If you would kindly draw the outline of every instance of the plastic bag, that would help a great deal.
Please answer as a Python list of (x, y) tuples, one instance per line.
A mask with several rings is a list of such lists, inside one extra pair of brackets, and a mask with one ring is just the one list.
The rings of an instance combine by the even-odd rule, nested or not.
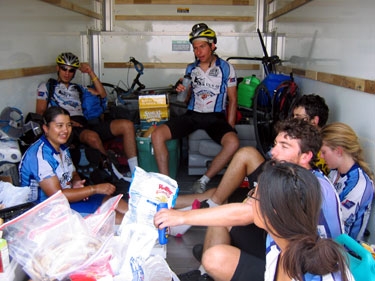
[(4, 206), (2, 207), (7, 208), (25, 203), (29, 201), (30, 187), (18, 187), (13, 185), (13, 184), (6, 182), (0, 181), (0, 203)]
[(164, 202), (168, 203), (168, 208), (174, 207), (178, 192), (178, 186), (175, 180), (165, 175), (158, 173), (144, 171), (141, 167), (136, 167), (129, 190), (129, 208), (120, 227), (120, 231), (122, 229), (123, 225), (137, 223), (151, 226), (156, 230), (153, 223), (153, 218), (156, 212), (156, 207), (159, 203)]
[[(153, 274), (151, 271), (160, 271), (163, 276), (165, 275), (165, 280), (171, 280), (171, 271), (167, 263), (158, 261), (151, 254), (152, 250), (156, 243), (158, 236), (158, 232), (153, 223), (153, 218), (155, 214), (158, 203), (163, 202), (167, 202), (169, 207), (173, 207), (178, 193), (178, 189), (177, 182), (170, 177), (157, 173), (147, 172), (136, 166), (129, 191), (129, 209), (123, 220), (119, 230), (120, 235), (119, 238), (123, 244), (117, 243), (116, 255), (113, 255), (119, 259), (112, 261), (114, 270), (116, 275), (114, 280), (123, 281), (159, 281), (164, 280)], [(121, 249), (118, 245), (122, 245)]]
[(97, 228), (96, 233), (101, 233), (100, 231), (103, 227), (103, 221), (107, 223), (112, 211), (114, 205), (112, 201), (108, 202), (109, 208), (105, 208), (103, 219), (98, 219), (99, 226), (93, 225), (88, 226), (84, 218), (78, 213), (71, 209), (68, 201), (61, 191), (59, 191), (49, 198), (18, 217), (0, 226), (0, 230), (4, 230), (4, 237), (8, 242), (10, 255), (21, 265), (26, 273), (34, 280), (62, 280), (70, 274), (84, 269), (108, 256), (108, 251), (109, 239), (103, 240), (108, 235), (100, 235), (97, 237), (93, 234)]
[(121, 242), (115, 244), (114, 253), (115, 260), (111, 261), (112, 267), (116, 276), (114, 280), (129, 281), (137, 281), (144, 280), (144, 263), (149, 257), (157, 239), (157, 231), (155, 231), (155, 227), (139, 224), (127, 224), (118, 237), (114, 238)]

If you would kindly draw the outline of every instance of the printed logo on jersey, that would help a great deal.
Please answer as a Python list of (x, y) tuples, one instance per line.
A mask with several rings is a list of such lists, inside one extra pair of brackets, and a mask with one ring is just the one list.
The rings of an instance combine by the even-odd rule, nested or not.
[(211, 69), (209, 73), (209, 76), (217, 77), (219, 74), (219, 70), (216, 66), (215, 68)]
[(198, 85), (199, 86), (203, 86), (205, 84), (205, 80), (204, 77), (200, 77), (196, 76), (194, 80), (194, 83)]
[(346, 201), (342, 202), (342, 205), (347, 209), (348, 209), (352, 208), (355, 204), (354, 202), (349, 200), (344, 200)]

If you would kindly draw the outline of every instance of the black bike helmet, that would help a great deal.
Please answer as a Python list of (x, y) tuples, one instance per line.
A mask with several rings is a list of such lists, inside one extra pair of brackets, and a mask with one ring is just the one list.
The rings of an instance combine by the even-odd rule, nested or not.
[(71, 66), (75, 68), (79, 68), (80, 66), (80, 62), (77, 56), (72, 53), (68, 52), (66, 53), (61, 53), (56, 59), (56, 63), (59, 65), (64, 65)]
[(189, 35), (189, 40), (191, 44), (195, 39), (200, 38), (206, 38), (209, 44), (210, 43), (217, 43), (217, 40), (215, 32), (211, 29), (204, 23), (198, 23), (193, 26), (192, 29), (191, 33)]

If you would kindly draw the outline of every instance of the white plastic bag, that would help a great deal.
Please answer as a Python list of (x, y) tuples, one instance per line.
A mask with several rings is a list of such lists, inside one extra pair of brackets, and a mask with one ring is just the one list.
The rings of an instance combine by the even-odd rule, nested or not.
[(4, 208), (6, 208), (14, 206), (28, 202), (28, 198), (30, 193), (30, 187), (18, 187), (8, 182), (0, 181), (0, 204), (2, 204)]
[[(169, 207), (173, 207), (178, 193), (178, 189), (177, 182), (170, 177), (157, 173), (147, 172), (140, 168), (136, 167), (131, 185), (129, 189), (129, 209), (123, 220), (119, 230), (119, 238), (121, 242), (116, 244), (116, 260), (111, 261), (117, 265), (113, 265), (116, 276), (114, 280), (119, 281), (156, 281), (171, 280), (172, 274), (167, 263), (160, 257), (163, 261), (151, 255), (152, 250), (155, 245), (158, 238), (158, 232), (153, 223), (153, 219), (155, 214), (158, 203), (167, 202)], [(155, 273), (159, 270), (159, 274)]]
[[(119, 236), (114, 238), (121, 242), (115, 244), (116, 249), (113, 249), (116, 251), (114, 256), (118, 258), (118, 260), (111, 263), (115, 274), (116, 275), (115, 280), (128, 281), (137, 281), (144, 280), (144, 263), (149, 257), (157, 239), (157, 232), (151, 227), (147, 225), (137, 224), (127, 224)], [(116, 266), (112, 263), (117, 262)]]

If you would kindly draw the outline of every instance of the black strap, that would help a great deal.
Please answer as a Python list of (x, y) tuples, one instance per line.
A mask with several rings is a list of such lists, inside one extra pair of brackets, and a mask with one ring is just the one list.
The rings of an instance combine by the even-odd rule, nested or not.
[(53, 98), (57, 105), (57, 103), (53, 96), (54, 94), (55, 88), (57, 84), (57, 80), (53, 78), (50, 78), (47, 83), (48, 94), (47, 103), (47, 108)]

